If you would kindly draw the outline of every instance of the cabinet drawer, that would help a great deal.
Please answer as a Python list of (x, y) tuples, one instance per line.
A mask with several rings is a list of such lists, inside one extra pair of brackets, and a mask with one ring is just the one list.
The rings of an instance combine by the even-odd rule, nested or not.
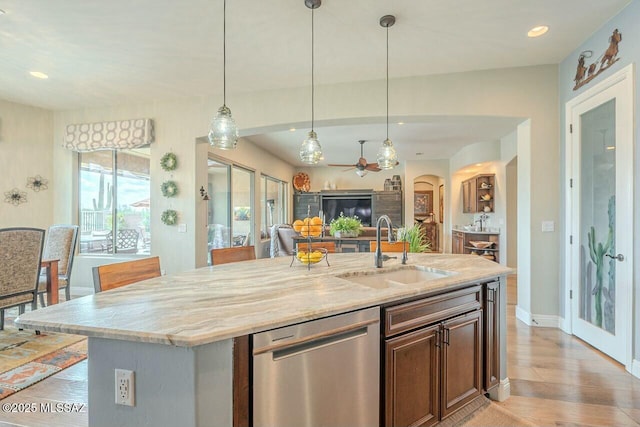
[(451, 317), (481, 308), (481, 285), (476, 285), (456, 291), (455, 291), (383, 309), (385, 323), (384, 332), (386, 337), (392, 336), (419, 327), (444, 320)]

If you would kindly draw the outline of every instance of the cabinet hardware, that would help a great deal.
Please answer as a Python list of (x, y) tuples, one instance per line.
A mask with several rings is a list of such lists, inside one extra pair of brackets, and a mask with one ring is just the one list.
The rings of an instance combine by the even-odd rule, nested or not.
[(441, 347), (440, 342), (440, 331), (439, 329), (435, 331), (435, 346), (436, 348), (440, 348)]
[(449, 336), (450, 331), (449, 328), (444, 328), (444, 338), (443, 342), (448, 346), (450, 345), (449, 338), (450, 340), (450, 334)]
[(494, 293), (493, 295), (494, 290), (492, 289), (487, 289), (488, 294), (487, 295), (487, 301), (491, 303), (494, 303)]

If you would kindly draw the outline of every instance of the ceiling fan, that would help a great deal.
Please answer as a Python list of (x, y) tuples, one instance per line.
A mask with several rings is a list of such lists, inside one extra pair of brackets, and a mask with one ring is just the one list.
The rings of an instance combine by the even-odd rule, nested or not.
[(359, 140), (360, 146), (360, 157), (357, 163), (353, 165), (339, 164), (328, 164), (328, 166), (341, 167), (348, 167), (350, 169), (354, 167), (356, 168), (356, 173), (361, 177), (365, 176), (369, 171), (377, 172), (382, 169), (378, 167), (378, 163), (367, 163), (367, 160), (363, 156), (363, 146), (366, 140)]

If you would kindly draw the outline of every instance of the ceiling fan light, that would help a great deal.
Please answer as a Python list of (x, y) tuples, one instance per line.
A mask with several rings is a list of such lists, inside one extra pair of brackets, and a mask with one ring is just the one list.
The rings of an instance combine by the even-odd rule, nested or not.
[(397, 162), (397, 154), (394, 148), (391, 140), (386, 139), (383, 143), (379, 150), (377, 154), (377, 162), (379, 168), (385, 170), (392, 169), (396, 166)]
[(236, 149), (238, 138), (238, 129), (229, 109), (226, 105), (224, 105), (218, 109), (218, 113), (212, 121), (208, 136), (209, 141), (212, 146), (225, 150), (230, 149)]
[(300, 159), (303, 163), (310, 164), (317, 164), (320, 160), (322, 156), (322, 151), (321, 146), (317, 138), (317, 134), (313, 131), (308, 132), (308, 138), (303, 141), (299, 151)]
[(364, 177), (369, 172), (365, 169), (356, 169), (356, 174), (360, 177)]

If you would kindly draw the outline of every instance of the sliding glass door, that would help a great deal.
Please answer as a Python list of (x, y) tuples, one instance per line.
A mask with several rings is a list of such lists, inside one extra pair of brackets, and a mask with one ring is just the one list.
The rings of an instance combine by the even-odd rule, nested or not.
[(208, 187), (207, 192), (209, 196), (208, 207), (208, 249), (253, 245), (254, 235), (254, 172), (242, 167), (216, 159), (208, 159)]

